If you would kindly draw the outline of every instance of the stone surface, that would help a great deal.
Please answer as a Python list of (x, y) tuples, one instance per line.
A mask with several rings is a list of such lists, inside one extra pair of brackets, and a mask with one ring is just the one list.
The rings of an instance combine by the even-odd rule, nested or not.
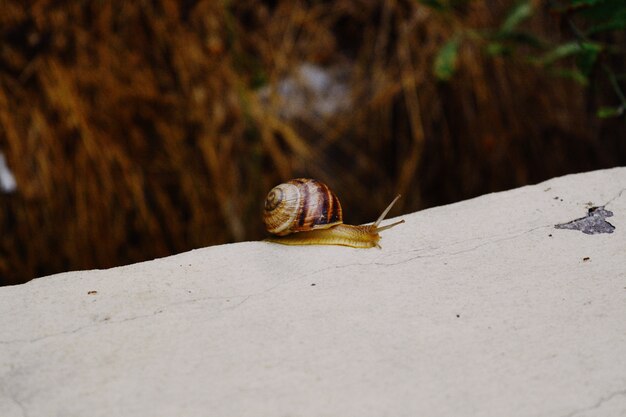
[[(380, 249), (359, 250), (341, 247), (288, 247), (259, 241), (205, 248), (154, 261), (101, 271), (73, 272), (37, 279), (20, 286), (0, 288), (0, 416), (417, 416), (522, 416), (577, 417), (626, 415), (626, 167), (558, 178), (544, 183), (403, 216), (407, 223), (384, 233)], [(586, 216), (590, 207), (602, 207), (615, 215), (606, 218), (615, 228), (612, 233), (590, 234), (554, 227)]]

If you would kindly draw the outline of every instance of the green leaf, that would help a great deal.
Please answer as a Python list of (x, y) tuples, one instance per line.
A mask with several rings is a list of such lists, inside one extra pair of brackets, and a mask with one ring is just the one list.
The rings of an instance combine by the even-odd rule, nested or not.
[(596, 43), (590, 42), (583, 42), (580, 46), (580, 51), (577, 57), (577, 65), (578, 67), (584, 75), (588, 76), (590, 75), (597, 60), (598, 55), (603, 49), (601, 45)]
[(599, 55), (603, 49), (602, 44), (591, 42), (581, 42), (573, 41), (558, 46), (548, 52), (540, 59), (540, 63), (545, 66), (549, 66), (561, 59), (570, 56), (576, 56), (576, 62), (581, 74), (586, 78), (592, 71)]
[(608, 118), (621, 116), (624, 112), (624, 108), (623, 106), (613, 107), (608, 107), (604, 106), (606, 107), (601, 107), (597, 112), (597, 116), (601, 118)]
[(589, 82), (586, 76), (576, 69), (555, 68), (550, 71), (551, 74), (559, 77), (572, 80), (583, 86), (587, 86)]
[(458, 38), (455, 37), (447, 42), (441, 47), (436, 56), (434, 61), (433, 68), (434, 75), (441, 81), (448, 81), (454, 74), (456, 70), (458, 57), (458, 51), (460, 43)]
[(547, 53), (540, 59), (541, 63), (545, 65), (549, 65), (562, 58), (576, 54), (577, 54), (581, 51), (581, 47), (579, 43), (575, 41), (573, 41), (558, 46)]
[(523, 21), (532, 16), (533, 10), (530, 2), (526, 0), (513, 8), (504, 21), (501, 26), (500, 31), (507, 33), (512, 31)]

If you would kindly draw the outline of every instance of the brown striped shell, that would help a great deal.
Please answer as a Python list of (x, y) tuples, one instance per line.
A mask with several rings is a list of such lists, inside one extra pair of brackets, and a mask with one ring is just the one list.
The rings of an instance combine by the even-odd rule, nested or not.
[(265, 201), (263, 218), (268, 232), (281, 236), (293, 233), (318, 229), (325, 229), (343, 222), (342, 209), (339, 201), (335, 194), (324, 184), (316, 180), (299, 178), (291, 180), (275, 187), (269, 192)]

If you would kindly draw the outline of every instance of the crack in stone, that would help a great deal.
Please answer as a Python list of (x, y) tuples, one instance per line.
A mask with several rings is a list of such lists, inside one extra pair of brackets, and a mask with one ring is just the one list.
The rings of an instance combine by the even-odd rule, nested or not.
[(452, 255), (452, 256), (473, 251), (481, 247), (496, 243), (498, 243), (509, 240), (517, 239), (517, 238), (536, 231), (538, 230), (545, 229), (552, 226), (538, 226), (529, 230), (495, 240), (491, 240), (480, 244), (473, 247), (455, 252), (446, 253), (446, 255)]
[(152, 317), (158, 314), (162, 313), (163, 309), (159, 309), (150, 314), (127, 318), (115, 321), (110, 321), (106, 319), (70, 330), (68, 330), (56, 333), (45, 335), (31, 339), (0, 340), (0, 345), (9, 345), (23, 343), (35, 343), (47, 339), (60, 336), (74, 334), (86, 329), (99, 326), (103, 324), (107, 325), (116, 324), (132, 321), (143, 318)]
[(588, 407), (583, 408), (570, 412), (562, 417), (573, 417), (581, 413), (590, 411), (595, 410), (601, 407), (605, 403), (611, 400), (616, 397), (621, 396), (626, 396), (626, 388), (618, 391), (613, 392), (606, 396), (601, 398), (594, 404)]
[[(379, 262), (379, 261), (364, 263), (356, 263), (326, 267), (309, 273), (304, 277), (309, 277), (328, 270), (335, 269), (342, 269), (357, 266), (370, 266), (374, 265), (379, 266), (394, 266), (408, 263), (417, 259), (421, 259), (432, 258), (442, 256), (452, 256), (473, 251), (481, 247), (514, 239), (541, 229), (546, 229), (553, 226), (538, 226), (529, 230), (512, 235), (508, 235), (499, 239), (486, 241), (472, 247), (454, 252), (438, 252), (427, 254), (422, 254), (398, 261), (394, 262)], [(467, 241), (453, 243), (447, 246), (453, 246)], [(428, 248), (436, 251), (442, 248), (440, 247), (436, 247), (434, 248)], [(494, 237), (489, 237), (484, 239), (491, 239)], [(471, 239), (466, 241), (477, 240), (475, 239)]]
[(266, 289), (251, 294), (214, 297), (200, 297), (188, 300), (172, 303), (156, 309), (153, 313), (114, 321), (103, 320), (73, 329), (29, 339), (0, 340), (0, 345), (9, 345), (25, 343), (35, 343), (47, 339), (60, 336), (75, 334), (83, 330), (102, 325), (106, 325), (117, 324), (136, 320), (151, 317), (163, 313), (166, 309), (179, 305), (200, 302), (208, 300), (225, 300), (241, 298), (241, 301), (225, 308), (218, 310), (219, 312), (231, 310), (235, 309), (239, 307), (251, 298), (271, 291), (279, 286), (289, 282), (295, 278), (278, 283)]
[(244, 298), (240, 302), (226, 308), (219, 310), (221, 312), (231, 310), (238, 308), (249, 300), (250, 298), (265, 294), (266, 293), (271, 291), (279, 286), (287, 283), (291, 281), (292, 279), (280, 282), (264, 290), (254, 293), (243, 296), (238, 296)]
[(29, 339), (0, 340), (0, 345), (9, 345), (27, 343), (35, 343), (47, 339), (60, 336), (75, 334), (90, 328), (105, 325), (117, 324), (136, 320), (151, 317), (163, 313), (167, 308), (179, 305), (200, 302), (208, 300), (224, 300), (241, 298), (241, 301), (229, 307), (219, 310), (219, 312), (231, 310), (235, 309), (239, 307), (251, 298), (271, 291), (279, 286), (291, 281), (296, 278), (292, 278), (291, 280), (280, 282), (264, 290), (255, 293), (244, 295), (238, 295), (218, 297), (201, 297), (169, 304), (156, 309), (153, 313), (139, 316), (126, 318), (121, 320), (113, 321), (103, 320), (73, 329)]
[(605, 202), (604, 206), (608, 206), (610, 204), (614, 201), (621, 197), (624, 192), (626, 192), (626, 188), (625, 188), (621, 190), (620, 191), (616, 196), (611, 199), (606, 203)]
[(26, 408), (23, 404), (21, 404), (23, 403), (13, 396), (10, 397), (13, 402), (16, 403), (21, 410), (23, 417), (28, 417), (28, 414)]
[(14, 403), (21, 411), (21, 415), (24, 417), (28, 417), (28, 413), (26, 407), (21, 401), (16, 398), (16, 396), (11, 393), (6, 392), (11, 387), (9, 387), (5, 385), (6, 381), (2, 380), (0, 380), (3, 384), (0, 387), (4, 386), (4, 389), (0, 391), (1, 395), (0, 396), (0, 400), (6, 398)]

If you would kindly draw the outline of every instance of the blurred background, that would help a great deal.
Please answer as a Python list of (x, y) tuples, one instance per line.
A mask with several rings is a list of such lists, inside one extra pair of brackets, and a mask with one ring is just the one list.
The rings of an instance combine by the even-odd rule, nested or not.
[(556, 176), (626, 164), (626, 75), (626, 3), (622, 0), (503, 1), (489, 0), (240, 0), (178, 0), (98, 1), (2, 0), (0, 8), (0, 285), (14, 284), (61, 271), (112, 267), (216, 244), (264, 238), (260, 214), (265, 195), (274, 185), (293, 177), (314, 177), (330, 185), (342, 201), (346, 223), (371, 222), (397, 193), (404, 195), (391, 216), (537, 182)]

